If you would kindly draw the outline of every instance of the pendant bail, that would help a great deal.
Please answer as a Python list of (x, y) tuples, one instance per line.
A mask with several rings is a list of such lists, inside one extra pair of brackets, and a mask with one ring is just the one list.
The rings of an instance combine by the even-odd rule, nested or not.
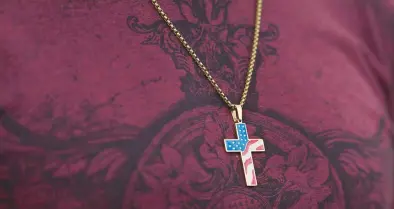
[(242, 122), (242, 106), (240, 105), (234, 105), (231, 111), (233, 119), (235, 123), (239, 123)]

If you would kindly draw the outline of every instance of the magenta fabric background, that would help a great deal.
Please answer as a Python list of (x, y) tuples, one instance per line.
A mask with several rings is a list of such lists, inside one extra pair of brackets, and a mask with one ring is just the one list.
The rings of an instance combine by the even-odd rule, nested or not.
[[(394, 2), (379, 0), (265, 0), (257, 68), (244, 115), (251, 136), (264, 138), (267, 152), (253, 154), (260, 186), (246, 189), (238, 155), (224, 152), (223, 138), (234, 136), (233, 123), (229, 113), (185, 51), (163, 23), (148, 0), (0, 0), (0, 209), (252, 209), (256, 208), (303, 209), (393, 209), (393, 118), (394, 112), (393, 79), (394, 35)], [(238, 102), (248, 61), (253, 29), (255, 0), (161, 0), (162, 5), (232, 100)]]

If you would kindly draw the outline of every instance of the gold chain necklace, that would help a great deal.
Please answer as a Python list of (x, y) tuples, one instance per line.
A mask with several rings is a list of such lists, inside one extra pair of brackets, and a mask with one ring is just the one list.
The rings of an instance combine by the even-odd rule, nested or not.
[(193, 59), (224, 102), (228, 105), (231, 111), (235, 124), (237, 136), (237, 139), (225, 139), (225, 148), (227, 152), (240, 152), (247, 186), (257, 186), (257, 180), (253, 163), (251, 152), (260, 152), (265, 151), (264, 143), (262, 139), (249, 139), (245, 123), (242, 122), (242, 108), (246, 101), (247, 96), (251, 81), (255, 64), (259, 39), (262, 6), (263, 0), (257, 0), (257, 4), (255, 22), (255, 28), (254, 32), (251, 56), (246, 77), (245, 85), (240, 102), (239, 104), (233, 104), (224, 93), (212, 76), (205, 65), (199, 59), (195, 52), (172, 22), (168, 16), (163, 10), (157, 0), (150, 0), (159, 14)]

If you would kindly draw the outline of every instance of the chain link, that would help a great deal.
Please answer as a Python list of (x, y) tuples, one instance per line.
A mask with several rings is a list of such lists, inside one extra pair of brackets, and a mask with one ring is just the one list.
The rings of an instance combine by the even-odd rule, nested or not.
[[(225, 103), (232, 109), (234, 109), (236, 105), (231, 102), (208, 71), (207, 67), (202, 63), (194, 51), (179, 31), (174, 25), (168, 16), (163, 10), (157, 1), (158, 0), (151, 0), (152, 3), (157, 11), (161, 17), (166, 23), (170, 29), (178, 39), (185, 48), (196, 63), (199, 67), (205, 76)], [(252, 77), (255, 64), (258, 46), (261, 21), (261, 16), (263, 0), (257, 0), (257, 4), (255, 20), (255, 27), (251, 55), (245, 82), (245, 86), (242, 95), (239, 105), (243, 106), (245, 104)]]

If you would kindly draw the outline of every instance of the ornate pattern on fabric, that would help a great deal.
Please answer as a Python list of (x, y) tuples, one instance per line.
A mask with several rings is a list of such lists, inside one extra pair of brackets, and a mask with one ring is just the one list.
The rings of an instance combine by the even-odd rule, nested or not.
[[(388, 197), (387, 165), (382, 164), (392, 155), (392, 123), (382, 115), (368, 118), (376, 122), (376, 127), (368, 127), (374, 134), (355, 133), (340, 126), (322, 131), (307, 127), (297, 118), (282, 114), (275, 110), (258, 108), (258, 94), (252, 86), (243, 121), (248, 124), (249, 140), (263, 138), (266, 151), (252, 153), (258, 187), (248, 188), (244, 186), (244, 171), (236, 153), (227, 153), (223, 147), (225, 138), (234, 138), (234, 125), (227, 108), (223, 106), (189, 57), (159, 18), (149, 24), (139, 21), (140, 16), (133, 16), (133, 8), (124, 26), (131, 35), (142, 37), (141, 47), (152, 48), (173, 60), (175, 69), (184, 71), (180, 87), (185, 97), (165, 110), (152, 121), (145, 122), (143, 127), (136, 127), (118, 118), (131, 116), (119, 115), (119, 109), (128, 107), (128, 103), (118, 99), (118, 94), (106, 97), (103, 92), (101, 103), (85, 97), (77, 104), (68, 106), (54, 95), (50, 95), (25, 114), (18, 114), (0, 107), (0, 208), (13, 209), (219, 209), (388, 209), (392, 197)], [(182, 18), (174, 21), (201, 58), (230, 97), (238, 98), (248, 61), (250, 42), (253, 30), (252, 25), (231, 23), (228, 18), (228, 11), (234, 0), (175, 0), (166, 2), (177, 5)], [(257, 67), (269, 64), (279, 56), (276, 42), (279, 38), (279, 25), (264, 22), (262, 32)], [(85, 1), (70, 1), (82, 8), (86, 2), (101, 2), (93, 0)], [(46, 11), (50, 4), (41, 5), (36, 0), (37, 9)], [(165, 86), (165, 79), (159, 78), (154, 85)], [(96, 69), (85, 69), (90, 74), (94, 74)], [(133, 96), (134, 101), (143, 100), (137, 95)], [(93, 14), (88, 10), (78, 15)], [(115, 120), (105, 120), (109, 114)], [(147, 114), (138, 110), (135, 114)], [(75, 88), (74, 94), (80, 94)], [(113, 7), (108, 7), (111, 14)], [(48, 20), (43, 17), (40, 22)]]

